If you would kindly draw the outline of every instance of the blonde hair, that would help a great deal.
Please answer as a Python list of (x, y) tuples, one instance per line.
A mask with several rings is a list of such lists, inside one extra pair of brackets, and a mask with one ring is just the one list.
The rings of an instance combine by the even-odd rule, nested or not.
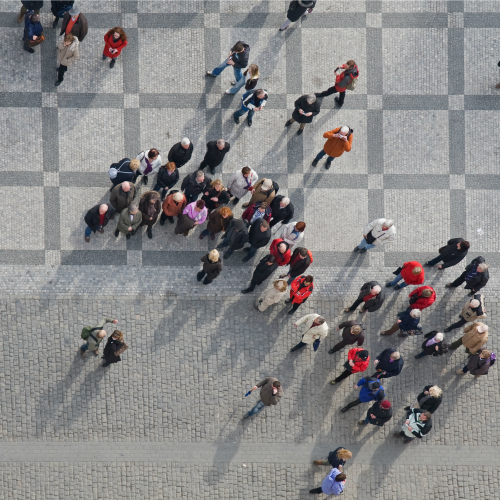
[(259, 78), (260, 75), (258, 67), (256, 64), (251, 64), (248, 68), (246, 72), (245, 73), (245, 77), (249, 72), (251, 79)]
[(222, 215), (220, 216), (228, 217), (234, 215), (229, 207), (223, 207), (221, 209), (220, 207), (219, 213)]
[(138, 169), (140, 166), (140, 161), (137, 159), (132, 159), (129, 164), (130, 169), (134, 171)]
[(437, 386), (432, 386), (429, 390), (429, 394), (434, 397), (438, 398), (441, 397), (443, 391)]
[(273, 284), (273, 286), (279, 290), (281, 292), (285, 292), (287, 289), (288, 284), (287, 283), (285, 280), (276, 280)]
[(219, 261), (219, 252), (215, 249), (213, 249), (208, 255), (209, 260), (214, 263)]
[(354, 335), (359, 335), (362, 331), (362, 329), (360, 325), (353, 325), (351, 328), (350, 333)]
[(213, 187), (216, 185), (220, 185), (221, 186), (221, 190), (223, 190), (225, 189), (223, 184), (221, 180), (219, 179), (215, 179), (217, 180), (213, 180), (210, 185)]
[(412, 274), (417, 275), (421, 273), (422, 272), (422, 268), (417, 266), (418, 267), (413, 268), (412, 273)]
[(341, 448), (337, 453), (337, 458), (340, 459), (347, 460), (345, 459), (350, 459), (352, 458), (352, 454), (349, 450)]

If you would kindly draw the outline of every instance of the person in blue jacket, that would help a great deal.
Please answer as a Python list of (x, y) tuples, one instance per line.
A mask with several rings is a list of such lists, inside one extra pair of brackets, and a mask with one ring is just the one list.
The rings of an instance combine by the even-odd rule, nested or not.
[(391, 335), (400, 329), (398, 336), (403, 338), (409, 335), (419, 335), (423, 329), (419, 325), (421, 314), (421, 310), (417, 309), (411, 309), (397, 314), (398, 319), (396, 323), (388, 330), (383, 331), (379, 334), (382, 336), (386, 336)]
[(266, 90), (262, 89), (258, 89), (254, 90), (251, 90), (245, 93), (242, 98), (242, 104), (240, 110), (236, 111), (233, 115), (234, 120), (236, 124), (239, 124), (239, 118), (248, 112), (247, 122), (248, 126), (252, 126), (252, 119), (254, 115), (255, 111), (261, 111), (264, 107), (266, 103), (268, 98), (268, 94)]
[(380, 401), (384, 399), (385, 395), (384, 388), (376, 377), (367, 377), (359, 380), (359, 382), (353, 387), (356, 389), (360, 389), (360, 393), (358, 398), (347, 405), (341, 409), (341, 412), (344, 413), (350, 409), (364, 402), (376, 401)]
[(24, 41), (23, 48), (26, 51), (30, 53), (35, 53), (34, 49), (29, 46), (29, 42), (38, 40), (43, 34), (43, 28), (40, 22), (40, 18), (39, 14), (35, 14), (32, 10), (26, 12), (25, 17), (25, 24), (23, 40)]
[(382, 378), (388, 378), (396, 376), (400, 374), (402, 370), (404, 364), (404, 360), (400, 353), (396, 350), (391, 348), (387, 348), (378, 355), (374, 361), (374, 364), (377, 370), (375, 374), (371, 377)]
[(345, 485), (347, 475), (336, 468), (332, 468), (331, 472), (328, 475), (323, 481), (321, 487), (316, 488), (309, 491), (310, 493), (314, 493), (318, 494), (323, 493), (327, 495), (339, 495), (343, 492)]

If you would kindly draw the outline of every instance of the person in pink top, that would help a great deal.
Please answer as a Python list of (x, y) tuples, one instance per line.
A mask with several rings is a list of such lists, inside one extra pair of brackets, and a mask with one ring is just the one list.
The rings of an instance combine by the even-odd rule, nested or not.
[(175, 234), (182, 234), (186, 237), (188, 235), (190, 230), (197, 225), (203, 224), (206, 220), (208, 211), (203, 200), (198, 200), (187, 205), (184, 209), (182, 214), (178, 217), (177, 225), (175, 230)]

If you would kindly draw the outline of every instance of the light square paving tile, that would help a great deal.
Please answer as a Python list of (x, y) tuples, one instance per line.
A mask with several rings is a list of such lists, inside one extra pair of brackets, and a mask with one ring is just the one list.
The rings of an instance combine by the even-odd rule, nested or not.
[(449, 174), (449, 154), (448, 147), (443, 147), (449, 140), (448, 111), (384, 111), (384, 174)]
[(463, 110), (464, 108), (464, 95), (449, 95), (448, 98), (448, 109), (451, 110)]
[(118, 0), (79, 0), (78, 5), (82, 13), (121, 13), (121, 2)]
[(124, 144), (123, 133), (124, 122), (123, 115), (123, 110), (105, 108), (101, 109), (83, 108), (59, 108), (58, 112), (59, 120), (59, 157), (60, 171), (85, 172), (100, 172), (107, 171), (109, 165), (123, 157)]
[[(368, 221), (368, 200), (367, 190), (359, 189), (304, 189), (305, 209), (304, 215), (307, 222), (307, 248), (313, 251), (350, 251), (359, 242), (362, 235), (362, 229)], [(343, 220), (352, 228), (358, 228), (358, 230), (344, 232), (340, 235), (335, 220)], [(325, 217), (325, 213), (334, 213), (336, 217)], [(350, 203), (353, 199), (357, 200), (356, 204)]]
[(367, 109), (372, 110), (381, 110), (383, 107), (383, 96), (381, 95), (368, 95), (367, 98)]
[(383, 175), (381, 174), (369, 174), (368, 177), (368, 189), (383, 189), (384, 187), (384, 182)]
[[(366, 12), (366, 0), (323, 0), (317, 3), (314, 9), (313, 14), (345, 13), (349, 13)], [(288, 8), (288, 2), (287, 5)]]
[(188, 14), (203, 13), (204, 9), (204, 2), (200, 0), (183, 0), (183, 2), (159, 0), (138, 0), (138, 13), (181, 13)]
[[(471, 244), (471, 249), (474, 249), (475, 254), (479, 254), (479, 252), (500, 252), (500, 223), (498, 211), (491, 208), (498, 202), (498, 192), (495, 190), (472, 190), (470, 189), (466, 191), (467, 235), (467, 239)], [(478, 234), (478, 229), (482, 230), (483, 234)]]
[(216, 13), (205, 13), (204, 16), (204, 22), (205, 28), (220, 28), (220, 14)]
[(204, 29), (139, 29), (139, 66), (138, 71), (142, 75), (154, 68), (154, 73), (148, 78), (139, 77), (139, 88), (141, 93), (205, 93), (206, 82), (205, 71), (210, 68), (205, 68), (204, 51), (199, 49), (204, 46)]
[(57, 107), (58, 105), (57, 93), (55, 92), (43, 92), (42, 95), (42, 107)]
[[(383, 247), (385, 251), (394, 252), (427, 252), (440, 247), (450, 238), (450, 196), (448, 190), (421, 189), (417, 190), (408, 189), (400, 190), (385, 189), (384, 196), (385, 217), (394, 219), (397, 232), (396, 241)], [(415, 214), (418, 213), (418, 224), (413, 216), (401, 216), (401, 214)]]
[(44, 172), (43, 175), (43, 185), (47, 187), (59, 187), (59, 172)]
[(58, 250), (46, 250), (45, 253), (45, 265), (48, 266), (59, 266), (61, 263), (61, 252)]
[(286, 12), (289, 7), (282, 2), (271, 0), (246, 0), (244, 3), (239, 0), (221, 0), (220, 5), (220, 12), (225, 14), (242, 13), (246, 14), (250, 12), (255, 13), (266, 13), (270, 12), (275, 13), (283, 13), (285, 21), (286, 17)]
[(124, 108), (129, 108), (127, 109), (134, 108), (139, 108), (139, 95), (137, 94), (124, 94)]
[[(384, 94), (405, 95), (446, 95), (448, 91), (448, 73), (442, 69), (448, 67), (447, 42), (447, 29), (433, 29), (384, 29), (382, 38), (383, 48), (383, 63)], [(400, 67), (405, 66), (405, 71), (394, 74), (394, 68)], [(421, 54), (421, 57), (415, 57), (415, 54)], [(422, 71), (423, 66), (426, 70)]]
[[(3, 219), (0, 225), (0, 250), (44, 250), (44, 196), (43, 187), (2, 187), (0, 189), (0, 196), (2, 200), (3, 208)], [(26, 207), (20, 206), (20, 200), (29, 200), (29, 212), (26, 211)]]
[(142, 266), (142, 251), (132, 250), (128, 250), (127, 253), (127, 266), (140, 267)]
[(382, 14), (380, 13), (367, 13), (366, 18), (366, 24), (367, 28), (382, 28)]
[(464, 189), (466, 188), (465, 175), (450, 175), (450, 189)]
[[(5, 160), (0, 167), (0, 171), (22, 170), (25, 171), (43, 171), (43, 165), (42, 134), (41, 123), (41, 109), (29, 108), (0, 108), (0, 150)], [(19, 158), (19, 145), (23, 143), (22, 159)], [(16, 158), (20, 160), (11, 160)]]
[(500, 117), (500, 110), (490, 111), (482, 111), (477, 110), (465, 112), (465, 150), (466, 159), (465, 174), (493, 174), (498, 175), (498, 163), (500, 156), (500, 147), (497, 140), (495, 139)]
[(448, 28), (464, 28), (464, 13), (462, 12), (453, 12), (448, 14)]
[(500, 12), (500, 4), (495, 0), (470, 0), (464, 2), (464, 12), (476, 12), (480, 13), (482, 12), (486, 13), (495, 12)]
[(382, 2), (382, 12), (387, 13), (447, 13), (447, 2), (440, 0), (431, 0), (427, 1), (417, 0), (401, 0), (397, 1), (386, 1)]

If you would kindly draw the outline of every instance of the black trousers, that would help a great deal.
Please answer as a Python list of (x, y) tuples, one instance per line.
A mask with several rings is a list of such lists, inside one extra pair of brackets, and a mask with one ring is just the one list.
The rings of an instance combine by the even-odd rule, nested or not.
[(332, 349), (332, 354), (340, 350), (346, 346), (349, 345), (348, 342), (347, 342), (343, 340), (335, 345)]
[(459, 328), (467, 323), (467, 321), (462, 317), (460, 317), (460, 320), (454, 323), (448, 327), (447, 328), (451, 330), (452, 329), (454, 329)]
[(67, 71), (68, 67), (64, 65), (60, 64), (59, 68), (57, 70), (58, 77), (58, 81), (62, 82), (64, 79), (64, 73)]
[[(329, 96), (338, 92), (335, 88), (335, 85), (326, 90), (326, 91), (319, 93), (315, 93), (316, 97), (324, 97)], [(345, 92), (339, 92), (339, 103), (341, 106), (344, 102), (345, 98), (345, 93), (347, 92), (343, 91)]]
[(466, 272), (463, 272), (458, 278), (451, 283), (452, 286), (454, 287), (458, 287), (464, 283), (465, 281)]
[(352, 373), (351, 371), (345, 370), (342, 374), (335, 378), (335, 381), (338, 382), (339, 382), (349, 377)]
[(363, 301), (363, 300), (359, 298), (355, 300), (355, 301), (349, 309), (352, 311), (354, 311)]
[(351, 402), (347, 405), (346, 404), (345, 408), (348, 409), (352, 408), (362, 403), (360, 399), (358, 397), (357, 399)]
[(304, 348), (307, 344), (301, 341), (297, 345), (292, 348), (294, 349), (298, 349), (296, 350)]
[(163, 222), (168, 218), (170, 222), (172, 222), (173, 224), (174, 220), (173, 217), (169, 216), (168, 216), (163, 212), (162, 212), (160, 217), (160, 221), (164, 221)]
[(208, 285), (208, 284), (212, 283), (213, 280), (208, 279), (208, 275), (207, 277), (205, 271), (201, 270), (203, 271), (198, 272), (197, 275), (197, 280), (200, 281), (205, 277), (204, 281), (203, 282), (204, 285)]

